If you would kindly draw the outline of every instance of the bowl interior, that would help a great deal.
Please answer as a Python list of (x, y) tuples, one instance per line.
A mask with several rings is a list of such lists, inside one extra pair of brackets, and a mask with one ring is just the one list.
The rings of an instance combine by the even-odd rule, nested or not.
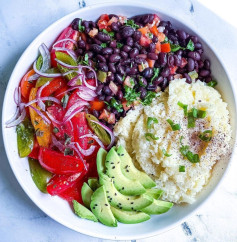
[[(171, 21), (175, 27), (184, 29), (190, 33), (194, 33), (188, 26), (166, 14), (160, 11), (157, 7), (138, 4), (134, 5), (130, 4), (112, 4), (98, 5), (79, 10), (59, 20), (48, 28), (35, 39), (22, 55), (15, 68), (10, 79), (5, 96), (3, 111), (3, 134), (5, 146), (9, 161), (14, 173), (22, 187), (31, 199), (49, 216), (68, 227), (82, 233), (93, 236), (108, 239), (135, 239), (147, 237), (155, 235), (172, 227), (190, 214), (204, 202), (214, 189), (223, 176), (229, 162), (229, 158), (222, 160), (216, 165), (211, 179), (208, 185), (199, 196), (196, 202), (192, 205), (176, 206), (167, 213), (159, 216), (154, 216), (148, 221), (144, 223), (135, 225), (127, 225), (121, 224), (116, 228), (109, 228), (99, 223), (95, 223), (76, 217), (67, 203), (58, 197), (52, 197), (42, 193), (37, 189), (32, 180), (29, 171), (27, 159), (20, 159), (17, 152), (16, 133), (14, 128), (6, 129), (4, 125), (7, 120), (13, 115), (16, 107), (13, 98), (14, 89), (19, 83), (22, 77), (32, 64), (38, 55), (38, 48), (40, 44), (44, 42), (48, 46), (50, 46), (63, 29), (70, 24), (75, 17), (80, 17), (84, 19), (95, 20), (102, 14), (106, 12), (130, 16), (147, 13), (157, 13), (162, 19)], [(236, 132), (236, 125), (234, 121), (236, 118), (236, 109), (235, 100), (231, 85), (225, 70), (220, 61), (203, 39), (196, 33), (200, 38), (203, 44), (206, 56), (211, 60), (212, 66), (212, 72), (214, 76), (219, 82), (218, 88), (228, 105), (231, 116), (231, 123), (234, 135)], [(233, 134), (233, 143), (236, 140)]]

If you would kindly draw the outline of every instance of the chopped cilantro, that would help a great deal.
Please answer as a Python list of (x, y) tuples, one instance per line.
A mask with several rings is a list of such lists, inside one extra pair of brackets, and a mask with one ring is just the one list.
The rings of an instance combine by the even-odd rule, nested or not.
[(189, 51), (194, 51), (195, 47), (195, 46), (192, 40), (190, 39), (186, 47), (186, 49), (191, 50)]
[(183, 47), (177, 44), (174, 44), (170, 43), (171, 51), (171, 52), (175, 52), (181, 49), (182, 50), (187, 50), (185, 49), (192, 51), (193, 51), (195, 47), (193, 41), (191, 40), (190, 39), (186, 47)]
[(103, 29), (102, 32), (104, 32), (104, 33), (109, 35), (110, 37), (114, 37), (115, 33), (113, 32), (109, 32), (105, 29)]
[(148, 36), (151, 40), (153, 38), (153, 34), (152, 33), (148, 33)]
[(164, 156), (168, 157), (172, 156), (172, 154), (168, 154), (166, 150), (164, 149), (162, 149), (162, 151), (164, 155)]
[(118, 42), (117, 44), (117, 48), (122, 48), (123, 46), (123, 44)]
[(102, 43), (101, 46), (103, 48), (107, 47), (107, 44), (106, 43)]
[(179, 172), (185, 172), (185, 166), (179, 166)]
[(72, 156), (74, 153), (74, 151), (73, 150), (69, 148), (65, 148), (64, 153), (65, 156), (68, 155)]
[(158, 124), (158, 122), (157, 118), (152, 117), (148, 117), (147, 122), (147, 127), (149, 130), (152, 126), (152, 124)]
[(155, 137), (154, 134), (150, 133), (145, 133), (145, 137), (147, 141), (152, 141), (150, 139), (154, 140), (158, 140), (159, 138), (160, 137)]
[(212, 138), (212, 130), (207, 130), (203, 132), (198, 136), (201, 140), (202, 140), (206, 142), (209, 142)]
[(80, 24), (82, 24), (82, 20), (80, 17), (78, 24), (78, 28), (79, 32), (84, 32), (85, 28), (85, 27)]
[(181, 129), (180, 124), (173, 124), (175, 123), (171, 120), (169, 119), (165, 120), (169, 123), (173, 131), (176, 131)]
[(153, 68), (153, 73), (154, 73), (150, 81), (152, 83), (155, 78), (158, 77), (160, 70), (160, 68)]
[(139, 25), (135, 24), (134, 20), (130, 19), (128, 19), (125, 21), (125, 25), (128, 26), (133, 27), (131, 28), (138, 29), (139, 27)]
[(207, 86), (214, 87), (217, 85), (217, 81), (213, 80), (209, 82), (208, 81)]
[(148, 91), (146, 96), (145, 99), (140, 101), (142, 104), (146, 106), (146, 105), (150, 105), (151, 104), (153, 99), (156, 97), (156, 93), (151, 91)]
[(111, 103), (105, 102), (108, 106), (109, 106), (116, 109), (118, 112), (123, 112), (123, 108), (122, 104), (118, 102), (115, 98), (112, 98), (110, 102)]
[(140, 92), (136, 92), (135, 89), (131, 88), (127, 86), (123, 87), (125, 88), (125, 93), (124, 98), (126, 99), (127, 103), (127, 105), (129, 105), (135, 101), (140, 96)]
[(53, 128), (53, 133), (55, 133), (55, 134), (59, 132), (59, 129), (56, 127)]
[(184, 104), (179, 101), (177, 104), (182, 108), (183, 108), (184, 112), (184, 115), (187, 116), (188, 114), (187, 110), (188, 106), (187, 104)]

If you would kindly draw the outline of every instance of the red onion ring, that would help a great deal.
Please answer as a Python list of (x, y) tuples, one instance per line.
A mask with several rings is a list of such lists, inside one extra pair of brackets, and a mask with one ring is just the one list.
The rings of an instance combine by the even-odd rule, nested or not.
[(19, 105), (19, 92), (18, 87), (16, 87), (14, 93), (14, 101), (17, 106)]
[(82, 155), (83, 153), (84, 156), (88, 156), (91, 155), (94, 151), (96, 147), (97, 146), (93, 145), (88, 149), (86, 150), (82, 148), (81, 147), (78, 142), (72, 142), (72, 144), (76, 145), (76, 146)]
[(66, 38), (61, 40), (60, 40), (53, 44), (52, 49), (54, 49), (55, 48), (57, 44), (67, 41), (71, 41), (73, 44), (77, 45), (77, 43), (74, 39)]
[(62, 152), (64, 152), (65, 148), (65, 147), (60, 141), (59, 142), (53, 134), (52, 136), (52, 144), (56, 147)]
[(94, 91), (84, 86), (79, 86), (79, 90), (87, 93), (91, 96), (94, 97), (98, 96), (97, 95)]
[(96, 141), (101, 147), (105, 149), (105, 147), (101, 140), (95, 135), (93, 134), (88, 134), (84, 135), (78, 138), (88, 138), (86, 137), (91, 138), (92, 138), (96, 140)]
[(106, 148), (109, 149), (110, 149), (114, 143), (115, 139), (115, 137), (112, 130), (107, 127), (107, 126), (100, 122), (99, 121), (91, 120), (91, 122), (93, 122), (99, 125), (106, 130), (109, 134), (111, 138), (111, 141), (108, 147)]
[(17, 116), (19, 115), (20, 111), (19, 106), (18, 108), (17, 106), (16, 111), (12, 118), (9, 119), (5, 124), (7, 125), (11, 123), (16, 120)]
[(18, 125), (19, 124), (25, 119), (26, 115), (26, 111), (24, 108), (20, 116), (16, 119), (10, 122), (9, 121), (11, 120), (9, 120), (7, 126), (6, 124), (6, 128), (10, 128)]
[(55, 61), (62, 66), (69, 69), (75, 69), (79, 67), (77, 66), (73, 66), (65, 63), (56, 58), (55, 57)]
[(49, 81), (47, 82), (42, 86), (38, 89), (36, 96), (36, 98), (38, 101), (38, 105), (44, 112), (45, 110), (45, 105), (40, 98), (41, 98), (41, 93), (44, 88), (49, 85), (50, 82)]
[(68, 114), (67, 118), (65, 114), (65, 116), (63, 120), (63, 123), (65, 123), (73, 118), (76, 114), (84, 109), (84, 105), (83, 107), (78, 107), (73, 110), (70, 114)]
[(78, 85), (77, 82), (81, 76), (83, 74), (80, 74), (70, 80), (67, 84), (69, 86), (74, 86)]
[(52, 122), (39, 110), (31, 105), (28, 106), (33, 109), (38, 115), (42, 117), (43, 120), (49, 124)]
[[(56, 98), (54, 97), (40, 97), (39, 99), (43, 101), (52, 101), (58, 104), (62, 103)], [(26, 107), (34, 103), (38, 102), (38, 99), (35, 99), (31, 101), (23, 105)]]
[(64, 123), (61, 121), (59, 121), (54, 118), (47, 110), (46, 113), (52, 122), (58, 124), (58, 125), (62, 125)]
[(94, 74), (96, 85), (95, 87), (90, 85), (90, 83), (89, 85), (85, 79), (84, 80), (84, 84), (89, 88), (92, 90), (96, 90), (97, 84), (98, 86), (96, 71), (95, 73), (94, 69), (88, 66), (82, 66), (80, 65), (78, 66), (80, 71), (81, 68), (85, 68), (88, 69), (94, 73)]
[(62, 74), (60, 73), (45, 73), (38, 70), (37, 70), (36, 66), (36, 62), (35, 60), (33, 67), (34, 71), (41, 76), (49, 78), (53, 78), (62, 76)]
[(82, 99), (86, 101), (93, 101), (95, 98), (91, 96), (87, 93), (84, 93), (79, 91), (78, 93), (77, 91), (77, 95)]
[(46, 72), (51, 66), (51, 62), (50, 53), (46, 45), (44, 43), (40, 45), (39, 50), (43, 60), (42, 67), (40, 69), (41, 72)]

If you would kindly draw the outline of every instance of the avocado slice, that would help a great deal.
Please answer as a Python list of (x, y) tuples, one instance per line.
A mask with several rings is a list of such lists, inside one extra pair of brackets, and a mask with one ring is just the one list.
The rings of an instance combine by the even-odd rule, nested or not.
[(97, 178), (89, 178), (88, 180), (88, 184), (90, 188), (94, 191), (99, 187), (99, 182)]
[(80, 217), (83, 218), (94, 221), (94, 222), (98, 222), (98, 220), (94, 214), (88, 209), (79, 203), (75, 200), (73, 200), (73, 206), (75, 214)]
[(151, 189), (147, 189), (145, 194), (155, 199), (159, 199), (163, 193), (163, 190), (157, 189), (158, 188), (153, 188)]
[(82, 199), (84, 204), (87, 208), (90, 208), (91, 199), (92, 193), (93, 195), (93, 191), (90, 187), (86, 182), (84, 182), (81, 190)]
[(111, 178), (113, 178), (115, 187), (116, 187), (118, 191), (125, 195), (140, 195), (146, 192), (146, 190), (139, 181), (135, 180), (131, 180), (124, 176), (121, 169), (121, 162), (120, 158), (116, 152), (114, 147), (112, 148), (111, 148), (106, 157), (106, 160), (105, 165), (107, 169), (106, 174)]
[(140, 210), (141, 211), (148, 214), (161, 214), (166, 212), (171, 208), (173, 207), (173, 203), (159, 200), (155, 200), (154, 198), (153, 203), (146, 207)]
[(119, 146), (117, 150), (117, 153), (120, 158), (121, 162), (121, 168), (123, 175), (129, 179), (134, 180), (138, 180), (144, 187), (144, 188), (148, 189), (156, 186), (156, 183), (145, 173), (138, 170), (134, 165), (132, 160), (130, 156), (127, 152), (123, 146)]
[(100, 175), (105, 173), (105, 161), (106, 159), (107, 151), (106, 151), (102, 148), (100, 148), (97, 154), (97, 161), (96, 159), (97, 165), (97, 170), (99, 177)]
[(135, 224), (140, 223), (146, 221), (150, 219), (150, 215), (147, 214), (142, 212), (130, 211), (123, 211), (123, 210), (112, 207), (111, 206), (111, 210), (116, 219), (120, 222), (126, 224)]
[(139, 196), (126, 196), (117, 191), (113, 183), (113, 179), (109, 178), (107, 175), (103, 174), (100, 177), (100, 184), (104, 186), (106, 191), (107, 199), (108, 197), (109, 202), (112, 206), (120, 208), (126, 211), (130, 211), (139, 210), (148, 206), (153, 203), (153, 198), (150, 197), (144, 194), (143, 194)]
[(91, 202), (90, 207), (93, 213), (97, 218), (99, 221), (105, 225), (112, 227), (117, 227), (117, 221), (114, 216), (111, 210), (110, 205), (108, 201), (106, 196), (105, 187), (103, 186), (101, 186), (94, 192), (91, 198)]

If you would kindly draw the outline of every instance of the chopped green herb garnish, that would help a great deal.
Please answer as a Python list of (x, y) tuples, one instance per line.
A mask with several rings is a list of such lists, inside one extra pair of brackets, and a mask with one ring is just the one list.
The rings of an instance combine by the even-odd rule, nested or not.
[(53, 128), (53, 133), (55, 133), (55, 134), (59, 132), (59, 129), (56, 127)]
[(105, 102), (107, 105), (113, 108), (114, 108), (119, 112), (123, 112), (123, 107), (121, 103), (118, 103), (115, 98), (112, 98), (110, 102), (110, 103)]
[(135, 24), (134, 20), (130, 19), (128, 19), (125, 21), (125, 25), (128, 26), (133, 27), (131, 28), (138, 29), (139, 27), (139, 25)]
[(182, 50), (187, 50), (185, 49), (192, 51), (196, 48), (195, 47), (194, 44), (192, 40), (189, 40), (188, 44), (187, 44), (186, 48), (181, 46), (177, 44), (174, 44), (170, 43), (171, 51), (171, 52), (175, 52), (181, 49)]
[(198, 136), (201, 140), (202, 140), (206, 142), (209, 142), (212, 138), (212, 130), (207, 130), (203, 132)]
[(177, 104), (182, 108), (183, 108), (184, 112), (184, 115), (187, 116), (188, 114), (187, 110), (188, 106), (187, 104), (184, 104), (179, 101)]
[(140, 92), (136, 92), (135, 89), (131, 88), (127, 86), (123, 87), (125, 88), (125, 93), (124, 98), (126, 99), (127, 103), (127, 105), (129, 105), (135, 101), (140, 96)]
[(152, 128), (153, 123), (154, 124), (158, 124), (158, 122), (157, 118), (152, 117), (148, 117), (147, 122), (147, 127), (148, 129)]
[(188, 128), (193, 128), (195, 127), (195, 123), (196, 119), (201, 118), (205, 118), (206, 116), (206, 111), (200, 110), (201, 109), (192, 108), (190, 112), (188, 112)]
[(151, 40), (153, 38), (153, 34), (152, 33), (148, 33), (148, 36)]
[(141, 103), (146, 106), (146, 105), (150, 105), (151, 104), (153, 99), (156, 97), (156, 93), (151, 91), (148, 91), (146, 97), (145, 96), (144, 100), (140, 100)]
[(217, 85), (217, 81), (213, 80), (209, 82), (208, 81), (207, 86), (214, 87)]
[(69, 98), (69, 97), (66, 93), (61, 100), (61, 102), (63, 106), (64, 110), (66, 108)]
[(65, 156), (68, 155), (72, 156), (74, 153), (74, 151), (73, 150), (69, 148), (65, 148), (64, 153)]
[(190, 39), (186, 47), (186, 49), (191, 50), (189, 51), (194, 51), (195, 47), (195, 46), (192, 40)]
[(177, 44), (170, 44), (171, 50), (171, 52), (175, 52), (181, 49), (186, 49)]
[(168, 37), (166, 35), (165, 38), (163, 42), (161, 43), (165, 43), (169, 42)]
[(188, 115), (188, 128), (194, 128), (195, 126), (195, 124), (196, 118), (194, 117), (192, 112), (189, 112)]
[(139, 84), (141, 87), (145, 87), (147, 86), (143, 83), (142, 78), (140, 75), (138, 79), (139, 79)]
[(145, 137), (147, 141), (151, 141), (151, 139), (154, 140), (158, 140), (159, 138), (154, 136), (154, 134), (150, 133), (145, 133)]
[(185, 172), (185, 166), (181, 166), (180, 164), (179, 168), (179, 172)]
[(107, 34), (112, 37), (114, 37), (115, 33), (113, 32), (109, 32), (105, 29), (104, 29), (101, 31)]
[(206, 111), (205, 111), (198, 109), (197, 112), (197, 118), (205, 118), (206, 116)]
[(154, 73), (150, 81), (152, 83), (155, 78), (158, 77), (160, 70), (160, 68), (153, 68), (153, 73)]
[(181, 129), (180, 124), (173, 124), (175, 123), (171, 120), (169, 119), (165, 120), (169, 123), (173, 131), (176, 131)]
[(162, 149), (162, 151), (164, 155), (164, 156), (168, 157), (172, 156), (172, 154), (168, 154), (166, 150), (164, 149)]
[(117, 44), (117, 48), (122, 48), (123, 46), (123, 44), (118, 42)]
[(80, 17), (78, 24), (78, 28), (79, 32), (84, 32), (85, 28), (85, 27), (80, 24), (82, 24), (82, 20)]
[(103, 48), (107, 47), (107, 44), (106, 43), (102, 43), (100, 46)]

